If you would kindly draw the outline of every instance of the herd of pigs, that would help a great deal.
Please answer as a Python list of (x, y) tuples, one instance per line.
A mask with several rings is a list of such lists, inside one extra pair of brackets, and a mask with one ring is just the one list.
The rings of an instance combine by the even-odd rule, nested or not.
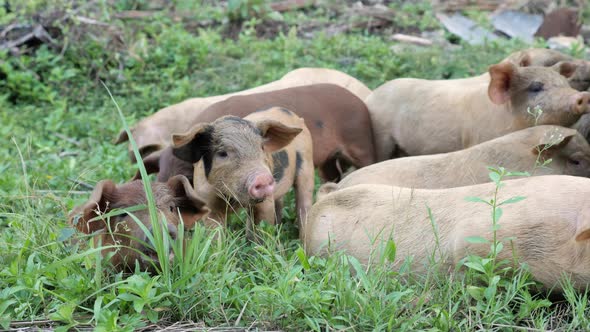
[[(507, 180), (499, 192), (499, 201), (525, 195), (526, 201), (504, 206), (497, 238), (512, 238), (512, 249), (499, 253), (501, 260), (516, 253), (521, 263), (527, 263), (534, 278), (547, 288), (559, 290), (563, 275), (568, 277), (577, 288), (585, 289), (590, 282), (590, 117), (590, 66), (590, 62), (547, 49), (528, 49), (512, 54), (480, 76), (452, 80), (394, 79), (372, 91), (355, 78), (332, 69), (302, 68), (290, 72), (278, 81), (233, 94), (190, 99), (163, 109), (137, 123), (130, 132), (136, 142), (148, 173), (157, 173), (156, 181), (151, 183), (155, 204), (173, 240), (181, 223), (189, 230), (198, 222), (213, 228), (225, 225), (228, 214), (247, 208), (246, 234), (251, 238), (254, 225), (264, 220), (272, 224), (280, 223), (284, 195), (294, 187), (299, 235), (308, 255), (327, 255), (340, 249), (368, 264), (372, 255), (379, 254), (385, 240), (394, 239), (398, 251), (394, 269), (409, 258), (413, 272), (427, 271), (429, 259), (436, 250), (444, 266), (453, 266), (469, 253), (487, 256), (490, 246), (465, 240), (472, 235), (492, 239), (490, 206), (466, 201), (467, 196), (491, 198), (497, 186), (489, 180), (487, 166), (500, 166), (512, 171), (527, 171), (534, 176)], [(152, 229), (147, 209), (132, 212), (146, 227), (140, 227), (128, 214), (106, 217), (108, 211), (148, 203), (139, 171), (131, 181), (120, 185), (106, 179), (98, 183), (87, 202), (71, 211), (70, 221), (80, 231), (92, 235), (94, 243), (109, 247), (102, 251), (119, 270), (139, 265), (146, 268), (158, 262), (157, 254), (149, 247), (143, 228)], [(313, 203), (315, 168), (323, 183)], [(116, 143), (129, 141), (128, 132), (122, 131)], [(428, 209), (434, 217), (434, 229)]]

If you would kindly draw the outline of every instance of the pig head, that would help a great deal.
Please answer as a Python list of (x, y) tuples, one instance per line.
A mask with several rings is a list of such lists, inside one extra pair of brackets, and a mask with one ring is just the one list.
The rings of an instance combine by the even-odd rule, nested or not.
[[(542, 67), (519, 67), (510, 62), (503, 62), (489, 67), (490, 81), (488, 89), (489, 98), (496, 105), (506, 105), (522, 119), (528, 118), (529, 124), (553, 124), (567, 126), (573, 125), (581, 115), (589, 111), (590, 92), (578, 92), (572, 89), (566, 79), (575, 73), (577, 66), (572, 62), (559, 62), (549, 70)], [(537, 107), (544, 112), (536, 119), (530, 115), (529, 111)]]
[[(118, 185), (110, 180), (103, 180), (98, 183), (87, 202), (75, 208), (69, 216), (69, 222), (81, 232), (91, 234), (95, 245), (110, 246), (116, 246), (102, 250), (103, 257), (108, 253), (114, 252), (110, 259), (110, 263), (119, 270), (132, 268), (137, 261), (143, 269), (150, 269), (159, 262), (156, 253), (149, 244), (147, 236), (139, 225), (129, 214), (125, 213), (109, 217), (104, 215), (115, 209), (123, 209), (135, 206), (148, 204), (142, 181), (138, 180)], [(206, 216), (209, 211), (202, 200), (197, 197), (187, 178), (179, 175), (171, 178), (165, 183), (152, 183), (152, 191), (159, 215), (160, 222), (165, 222), (171, 239), (176, 239), (177, 229), (182, 217), (186, 230), (192, 228), (195, 222)], [(152, 225), (147, 208), (131, 212), (151, 233)]]
[[(195, 168), (194, 185), (206, 200), (207, 205), (212, 209), (212, 216), (216, 216), (221, 224), (225, 222), (225, 213), (227, 205), (237, 208), (243, 207), (247, 208), (260, 204), (264, 204), (265, 200), (273, 199), (276, 183), (273, 174), (273, 159), (272, 154), (286, 147), (302, 131), (302, 127), (291, 127), (274, 120), (266, 120), (255, 123), (235, 116), (224, 116), (211, 123), (204, 123), (198, 124), (188, 133), (180, 135), (173, 135), (174, 146), (173, 154), (180, 159), (195, 164), (199, 163)], [(268, 216), (268, 220), (274, 223), (274, 216)]]
[(505, 59), (514, 63), (521, 67), (536, 66), (550, 67), (555, 65), (560, 62), (572, 62), (576, 65), (576, 69), (574, 71), (567, 79), (571, 87), (579, 91), (585, 91), (590, 88), (590, 61), (580, 59), (576, 59), (570, 56), (554, 50), (538, 48), (532, 48), (516, 52), (510, 55)]

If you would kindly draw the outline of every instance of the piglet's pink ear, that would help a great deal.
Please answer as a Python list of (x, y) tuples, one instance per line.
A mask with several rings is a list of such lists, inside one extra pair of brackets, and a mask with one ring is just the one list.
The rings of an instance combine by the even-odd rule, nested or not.
[(256, 123), (257, 127), (261, 130), (262, 135), (265, 139), (264, 145), (266, 152), (273, 152), (281, 149), (288, 145), (303, 129), (300, 127), (293, 127), (285, 125), (279, 121), (271, 120), (266, 120)]
[(197, 221), (204, 219), (210, 212), (210, 209), (205, 206), (205, 202), (199, 197), (197, 195), (188, 179), (183, 175), (176, 175), (168, 180), (167, 184), (173, 194), (175, 201), (183, 220), (186, 229), (192, 229)]
[(99, 216), (99, 212), (104, 214), (109, 210), (113, 200), (116, 199), (116, 193), (117, 189), (115, 183), (110, 180), (103, 180), (98, 183), (92, 193), (88, 201), (82, 205), (75, 208), (69, 216), (69, 222), (80, 231), (89, 234), (106, 227), (104, 220), (90, 220)]
[(590, 206), (587, 206), (581, 210), (578, 216), (577, 221), (575, 239), (577, 242), (590, 240)]
[(490, 82), (488, 89), (488, 96), (493, 103), (500, 105), (509, 101), (511, 96), (510, 94), (510, 90), (517, 73), (517, 69), (516, 65), (509, 61), (504, 61), (489, 68)]

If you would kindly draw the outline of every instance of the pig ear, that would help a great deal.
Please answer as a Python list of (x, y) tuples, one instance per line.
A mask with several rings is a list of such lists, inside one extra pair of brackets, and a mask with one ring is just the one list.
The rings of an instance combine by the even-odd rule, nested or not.
[(489, 68), (490, 82), (488, 89), (488, 95), (491, 101), (496, 104), (503, 104), (510, 100), (510, 88), (516, 74), (517, 68), (511, 61), (504, 61)]
[[(544, 136), (540, 139), (539, 144), (532, 149), (533, 154), (537, 155), (542, 150), (542, 157), (546, 160), (553, 157), (558, 151), (565, 147), (578, 132), (575, 129), (562, 127), (556, 130), (547, 131)], [(552, 145), (547, 149), (547, 145)]]
[(75, 209), (70, 216), (70, 223), (74, 225), (79, 231), (89, 234), (106, 227), (104, 221), (100, 220), (89, 221), (98, 216), (97, 210), (103, 213), (108, 212), (110, 203), (116, 195), (117, 188), (114, 182), (110, 180), (103, 180), (98, 183), (92, 193), (88, 201), (83, 205)]
[[(153, 153), (149, 155), (142, 160), (147, 173), (148, 174), (158, 173), (159, 171), (159, 163), (161, 155), (161, 150)], [(139, 169), (135, 174), (131, 181), (141, 179), (141, 175), (139, 171)]]
[(570, 78), (574, 73), (577, 69), (578, 65), (572, 62), (568, 61), (562, 61), (557, 63), (551, 67), (553, 69), (559, 73), (566, 78)]
[(578, 215), (577, 220), (575, 239), (577, 241), (583, 241), (590, 240), (590, 206), (582, 209)]
[(283, 148), (291, 142), (303, 129), (300, 127), (293, 127), (287, 126), (278, 121), (272, 120), (265, 120), (257, 123), (257, 126), (260, 130), (262, 135), (265, 139), (264, 146), (266, 151), (271, 152), (279, 150)]
[(187, 132), (183, 134), (172, 134), (173, 148), (173, 155), (182, 160), (194, 163), (198, 162), (206, 152), (210, 150), (211, 140), (212, 140), (213, 126), (206, 123), (199, 123), (192, 128)]
[(168, 180), (167, 184), (171, 190), (175, 198), (176, 203), (182, 217), (186, 229), (192, 229), (197, 221), (206, 217), (211, 210), (205, 206), (205, 202), (199, 197), (197, 195), (188, 179), (183, 175), (176, 175)]
[(129, 140), (129, 138), (127, 133), (125, 130), (121, 130), (118, 135), (118, 136), (115, 141), (114, 144), (120, 144)]
[(529, 54), (525, 54), (521, 59), (518, 64), (521, 67), (529, 67), (531, 64), (531, 58)]

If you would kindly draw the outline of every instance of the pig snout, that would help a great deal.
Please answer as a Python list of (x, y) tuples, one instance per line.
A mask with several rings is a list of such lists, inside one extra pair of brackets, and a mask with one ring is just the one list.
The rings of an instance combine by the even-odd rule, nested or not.
[[(149, 246), (142, 246), (141, 251), (147, 256), (147, 260), (144, 256), (142, 259), (145, 262), (154, 261), (158, 261), (158, 257), (155, 250)], [(173, 224), (167, 223), (167, 230), (169, 235), (172, 240), (176, 240), (178, 233), (177, 227)], [(171, 262), (174, 257), (174, 253), (171, 245), (169, 251), (168, 258)], [(148, 231), (153, 235), (153, 230), (151, 226), (152, 225), (148, 225)], [(144, 242), (148, 242), (147, 236), (144, 233)]]
[(251, 198), (258, 201), (263, 200), (268, 197), (273, 195), (274, 191), (275, 182), (273, 176), (269, 173), (257, 173), (250, 177), (250, 181), (248, 181), (248, 192)]
[[(177, 228), (174, 224), (168, 223), (167, 226), (167, 230), (169, 235), (172, 240), (176, 240), (177, 238), (178, 233)], [(151, 224), (147, 226), (148, 231), (153, 235), (153, 230)], [(143, 234), (143, 242), (148, 241), (147, 235), (145, 234)]]
[(579, 92), (572, 97), (571, 104), (571, 109), (574, 114), (582, 114), (590, 112), (590, 93), (588, 92)]

